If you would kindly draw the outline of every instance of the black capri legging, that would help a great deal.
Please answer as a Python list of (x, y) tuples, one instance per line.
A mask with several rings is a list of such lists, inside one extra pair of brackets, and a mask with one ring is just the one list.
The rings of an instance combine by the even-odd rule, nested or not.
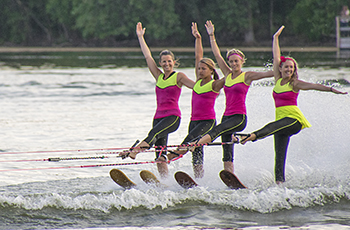
[[(209, 131), (216, 125), (216, 120), (214, 119), (210, 119), (212, 120), (205, 120), (191, 121), (189, 125), (188, 135), (187, 136), (182, 143), (183, 144), (185, 145), (189, 143), (195, 139), (206, 134)], [(192, 153), (192, 164), (195, 165), (202, 165), (204, 160), (203, 150), (203, 146), (199, 147), (197, 147)]]
[[(242, 131), (246, 126), (247, 122), (247, 116), (244, 114), (233, 114), (235, 115), (227, 116), (223, 116), (220, 124), (216, 126), (210, 131), (208, 133), (210, 136), (212, 141), (216, 139), (217, 137), (221, 136), (222, 140), (222, 142), (231, 142), (232, 140), (232, 134), (236, 132)], [(227, 162), (233, 162), (233, 144), (225, 144), (227, 145), (223, 145), (223, 157), (222, 161)]]
[[(145, 142), (149, 144), (150, 147), (154, 145), (159, 146), (167, 146), (168, 134), (173, 132), (177, 130), (180, 124), (181, 118), (177, 116), (171, 115), (173, 116), (168, 116), (163, 118), (155, 119), (153, 121), (153, 127), (148, 134), (148, 135), (144, 140)], [(166, 151), (161, 152), (157, 151), (156, 151), (156, 158), (158, 158), (162, 153), (166, 155)], [(162, 148), (156, 148), (156, 150), (160, 150)]]
[(285, 165), (287, 152), (289, 141), (291, 136), (299, 133), (302, 127), (301, 123), (297, 119), (286, 117), (279, 120), (270, 123), (265, 126), (261, 129), (252, 133), (256, 135), (257, 139), (261, 139), (274, 134), (275, 150), (275, 181), (285, 181)]

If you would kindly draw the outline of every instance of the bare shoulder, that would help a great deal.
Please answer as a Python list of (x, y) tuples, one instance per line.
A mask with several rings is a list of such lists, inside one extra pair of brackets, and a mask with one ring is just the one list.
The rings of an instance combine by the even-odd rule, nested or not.
[(187, 77), (187, 75), (186, 74), (182, 72), (178, 72), (178, 76), (181, 77)]
[(225, 83), (225, 77), (222, 78), (217, 80), (216, 80), (212, 83), (212, 87), (214, 91), (218, 91), (216, 92), (220, 91), (221, 87), (222, 89)]

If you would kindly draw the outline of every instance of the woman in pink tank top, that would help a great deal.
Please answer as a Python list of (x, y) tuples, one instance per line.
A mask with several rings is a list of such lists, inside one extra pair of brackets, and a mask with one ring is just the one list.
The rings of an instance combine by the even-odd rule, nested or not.
[[(207, 21), (205, 26), (209, 36), (212, 51), (221, 70), (224, 75), (225, 82), (224, 86), (224, 90), (226, 98), (226, 108), (220, 124), (215, 127), (200, 139), (197, 143), (200, 144), (205, 144), (211, 142), (221, 135), (222, 142), (228, 143), (232, 142), (232, 134), (243, 130), (246, 126), (247, 121), (245, 101), (247, 92), (252, 81), (274, 76), (272, 71), (266, 72), (255, 72), (253, 71), (243, 72), (242, 67), (245, 62), (245, 55), (240, 50), (234, 49), (228, 51), (226, 56), (228, 65), (222, 56), (214, 35), (214, 26), (211, 21)], [(234, 169), (233, 164), (233, 144), (225, 144), (223, 147), (223, 157), (224, 169), (233, 173)]]
[(269, 123), (262, 128), (252, 133), (242, 137), (241, 143), (244, 144), (249, 141), (255, 141), (269, 136), (274, 135), (275, 151), (275, 180), (278, 185), (285, 181), (285, 166), (286, 158), (290, 137), (300, 132), (301, 129), (311, 126), (301, 112), (297, 106), (297, 98), (300, 90), (314, 90), (330, 92), (338, 94), (347, 94), (346, 92), (342, 92), (337, 90), (332, 87), (325, 86), (321, 84), (316, 84), (302, 81), (298, 79), (297, 67), (297, 63), (294, 58), (281, 56), (279, 44), (279, 36), (284, 28), (282, 25), (273, 37), (273, 63), (275, 83), (276, 83), (273, 92), (273, 96), (275, 101), (276, 111), (276, 121)]
[[(192, 107), (191, 120), (189, 126), (189, 130), (188, 134), (181, 144), (185, 146), (184, 148), (180, 148), (175, 151), (171, 151), (167, 156), (169, 160), (184, 154), (188, 151), (187, 147), (189, 143), (199, 136), (204, 135), (216, 125), (216, 114), (214, 108), (215, 102), (220, 90), (224, 84), (224, 79), (220, 79), (215, 69), (215, 62), (209, 58), (203, 58), (202, 38), (197, 28), (197, 23), (192, 23), (192, 33), (195, 38), (195, 61), (196, 83), (192, 92)], [(192, 163), (194, 174), (196, 178), (201, 178), (204, 174), (203, 161), (204, 157), (203, 152), (203, 147), (195, 149), (192, 153)]]
[[(145, 30), (147, 28), (143, 28), (140, 21), (136, 26), (136, 31), (141, 49), (147, 63), (147, 65), (156, 82), (157, 109), (153, 121), (153, 126), (145, 139), (135, 147), (133, 147), (129, 153), (121, 153), (120, 155), (129, 157), (135, 159), (137, 154), (143, 150), (148, 149), (154, 145), (159, 146), (166, 146), (167, 144), (168, 134), (177, 130), (179, 126), (181, 118), (181, 114), (179, 109), (178, 102), (182, 86), (184, 85), (189, 88), (192, 89), (194, 85), (194, 81), (190, 79), (182, 72), (175, 72), (174, 69), (177, 63), (172, 52), (168, 50), (165, 50), (160, 53), (159, 62), (162, 69), (158, 68), (156, 63), (144, 38)], [(157, 163), (158, 171), (162, 177), (167, 177), (168, 173), (167, 162)], [(156, 159), (158, 159), (160, 155), (165, 155), (167, 151), (163, 148), (158, 148), (156, 152)]]

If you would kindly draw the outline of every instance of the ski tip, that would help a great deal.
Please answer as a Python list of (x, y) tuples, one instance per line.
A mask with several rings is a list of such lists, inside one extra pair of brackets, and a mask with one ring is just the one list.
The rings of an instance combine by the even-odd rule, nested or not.
[(236, 175), (226, 170), (222, 170), (219, 175), (220, 175), (221, 180), (231, 189), (246, 189), (247, 187), (241, 183), (241, 182), (236, 176)]
[(110, 176), (114, 182), (125, 189), (130, 189), (135, 187), (137, 185), (127, 177), (121, 170), (117, 169), (112, 169), (110, 172)]
[(147, 170), (143, 170), (140, 172), (140, 176), (145, 183), (150, 184), (160, 184), (160, 182), (155, 175), (151, 172)]
[(177, 171), (174, 176), (178, 184), (182, 187), (186, 189), (192, 188), (198, 186), (198, 184), (186, 173), (181, 171)]

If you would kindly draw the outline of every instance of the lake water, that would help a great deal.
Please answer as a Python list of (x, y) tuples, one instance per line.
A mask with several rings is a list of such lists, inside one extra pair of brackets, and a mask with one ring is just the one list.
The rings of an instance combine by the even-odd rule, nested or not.
[[(150, 129), (155, 108), (154, 80), (146, 67), (121, 67), (129, 64), (111, 66), (111, 62), (103, 62), (96, 66), (71, 63), (71, 66), (58, 64), (50, 59), (39, 59), (41, 64), (23, 63), (20, 57), (5, 60), (3, 65), (0, 69), (0, 157), (0, 229), (131, 229), (135, 228), (152, 229), (203, 229), (207, 228), (230, 229), (349, 229), (350, 223), (350, 125), (349, 121), (350, 107), (350, 96), (314, 91), (302, 91), (298, 98), (299, 107), (312, 125), (291, 139), (286, 166), (286, 182), (281, 186), (274, 185), (273, 169), (274, 161), (273, 138), (267, 138), (258, 142), (235, 146), (235, 173), (249, 189), (243, 190), (230, 190), (221, 181), (218, 174), (222, 168), (222, 152), (220, 147), (214, 146), (205, 147), (205, 177), (196, 181), (200, 186), (185, 191), (175, 181), (173, 176), (176, 171), (184, 171), (193, 176), (190, 153), (169, 165), (170, 176), (160, 181), (168, 187), (159, 188), (145, 185), (138, 173), (145, 168), (159, 177), (154, 163), (145, 164), (155, 158), (152, 152), (140, 153), (136, 160), (115, 158), (117, 152), (129, 147), (138, 139), (142, 140)], [(253, 83), (247, 97), (248, 124), (244, 132), (251, 132), (274, 119), (273, 85), (271, 80), (263, 80)], [(299, 73), (302, 80), (327, 84), (350, 93), (350, 68), (345, 65), (331, 68), (327, 65), (311, 66), (302, 64)], [(191, 91), (183, 87), (180, 102), (182, 120), (179, 129), (170, 135), (168, 144), (179, 144), (186, 135), (190, 114)], [(138, 185), (135, 189), (124, 190), (110, 179), (109, 172), (113, 168), (120, 168)], [(224, 108), (225, 95), (222, 91), (216, 103), (217, 121), (221, 119)], [(44, 160), (54, 157), (66, 158), (90, 157), (95, 158), (101, 155), (108, 156), (104, 159), (89, 159), (49, 162)], [(194, 70), (185, 66), (179, 70), (194, 80)], [(264, 63), (254, 66), (247, 66), (244, 70), (264, 71)], [(87, 55), (83, 61), (98, 60)], [(136, 162), (141, 164), (120, 165)]]

